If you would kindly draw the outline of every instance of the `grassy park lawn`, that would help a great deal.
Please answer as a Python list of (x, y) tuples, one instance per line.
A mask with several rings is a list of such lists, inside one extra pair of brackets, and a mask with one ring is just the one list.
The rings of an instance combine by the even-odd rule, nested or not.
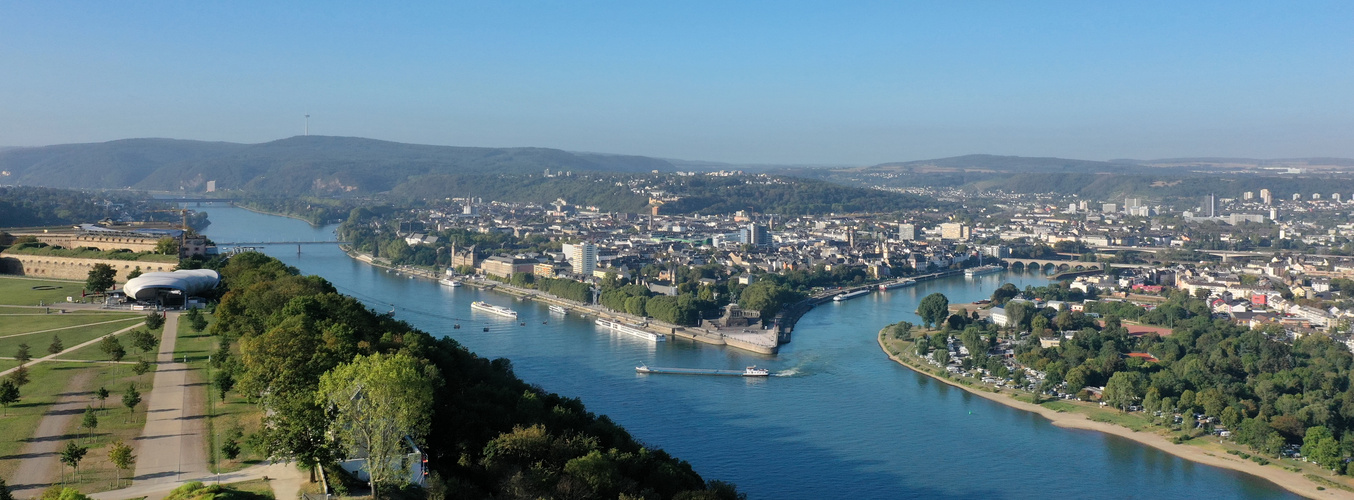
[(80, 327), (52, 332), (15, 336), (0, 338), (0, 354), (11, 358), (18, 349), (19, 344), (27, 343), (30, 348), (30, 354), (34, 359), (48, 355), (47, 349), (55, 335), (61, 339), (63, 347), (67, 349), (102, 336), (137, 324), (139, 317), (128, 317), (124, 320), (111, 323)]
[[(138, 436), (145, 422), (149, 381), (136, 384), (144, 399), (133, 415), (121, 404), (121, 395), (135, 377), (131, 370), (119, 365), (107, 365), (76, 363), (45, 362), (30, 365), (30, 382), (21, 388), (22, 400), (7, 410), (7, 416), (0, 416), (0, 425), (5, 429), (4, 438), (0, 438), (0, 477), (11, 477), (17, 467), (28, 438), (33, 434), (44, 413), (67, 390), (88, 401), (89, 406), (99, 409), (100, 403), (92, 394), (98, 387), (105, 387), (112, 393), (105, 402), (106, 408), (98, 412), (99, 422), (92, 440), (84, 438), (84, 432), (79, 427), (81, 418), (77, 416), (66, 431), (71, 439), (79, 439), (81, 444), (91, 448), (82, 465), (82, 491), (96, 491), (108, 488), (113, 478), (112, 467), (107, 458), (107, 448), (114, 440), (121, 439), (128, 443)], [(68, 387), (69, 381), (78, 375), (86, 378), (85, 382), (75, 387)]]
[[(45, 314), (0, 316), (0, 336), (7, 336), (62, 328), (87, 324), (143, 317), (140, 315), (124, 313), (103, 313), (99, 314)], [(60, 330), (52, 333), (60, 333)]]
[(32, 279), (9, 276), (0, 278), (0, 304), (7, 305), (20, 305), (35, 306), (41, 303), (45, 304), (62, 303), (66, 302), (67, 297), (79, 298), (84, 287), (84, 283), (79, 281), (49, 280)]
[(8, 370), (8, 369), (16, 367), (19, 364), (17, 360), (5, 359), (0, 359), (0, 371)]

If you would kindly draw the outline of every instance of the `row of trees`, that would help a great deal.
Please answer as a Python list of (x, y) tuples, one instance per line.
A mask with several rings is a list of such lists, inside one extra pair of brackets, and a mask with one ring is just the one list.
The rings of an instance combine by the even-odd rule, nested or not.
[(352, 454), (356, 446), (372, 452), (375, 476), (398, 482), (376, 454), (399, 453), (395, 437), (408, 435), (421, 444), (442, 484), (461, 497), (562, 497), (735, 498), (736, 491), (718, 484), (707, 485), (686, 463), (640, 444), (609, 419), (589, 413), (579, 401), (548, 393), (516, 378), (507, 359), (488, 360), (474, 355), (449, 338), (435, 338), (391, 317), (371, 311), (321, 278), (300, 276), (296, 270), (261, 254), (245, 253), (233, 257), (219, 270), (229, 291), (222, 297), (211, 332), (222, 337), (224, 348), (212, 358), (228, 376), (227, 391), (247, 396), (267, 409), (261, 429), (247, 439), (268, 458), (293, 460), (309, 468)]

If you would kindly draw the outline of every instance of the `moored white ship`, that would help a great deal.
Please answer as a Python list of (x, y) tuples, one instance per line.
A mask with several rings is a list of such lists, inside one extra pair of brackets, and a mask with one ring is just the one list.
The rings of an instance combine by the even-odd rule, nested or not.
[(657, 342), (662, 342), (666, 340), (666, 336), (651, 332), (638, 327), (614, 321), (600, 318), (594, 322), (598, 326), (610, 330)]
[(1001, 266), (995, 265), (986, 265), (968, 269), (964, 273), (966, 277), (971, 277), (994, 273), (1004, 270)]
[(513, 318), (517, 317), (518, 313), (510, 308), (494, 305), (481, 301), (477, 301), (471, 303), (471, 309)]

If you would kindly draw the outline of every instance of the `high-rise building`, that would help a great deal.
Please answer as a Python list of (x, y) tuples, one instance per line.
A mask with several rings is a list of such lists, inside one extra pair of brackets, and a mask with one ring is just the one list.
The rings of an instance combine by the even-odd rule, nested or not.
[(1301, 200), (1301, 194), (1299, 193), (1294, 193), (1292, 197), (1293, 202), (1294, 201), (1298, 201)]
[(1211, 218), (1218, 216), (1218, 204), (1216, 196), (1211, 193), (1203, 198), (1202, 212), (1201, 216)]
[(206, 192), (215, 192), (217, 188), (216, 185), (216, 181), (214, 180), (208, 180), (206, 186)]
[(1341, 200), (1341, 194), (1339, 193), (1333, 193), (1331, 196), (1331, 200), (1338, 202)]
[(748, 243), (759, 246), (768, 246), (772, 244), (770, 234), (768, 229), (766, 226), (754, 223), (750, 223), (748, 226), (748, 232), (750, 236)]
[(1129, 212), (1131, 209), (1136, 208), (1142, 205), (1141, 198), (1125, 198), (1124, 209)]
[(917, 230), (915, 225), (911, 223), (899, 223), (898, 240), (906, 240), (908, 241), (917, 239)]
[(1118, 205), (1113, 203), (1103, 203), (1102, 206), (1102, 212), (1107, 213), (1113, 213), (1118, 211)]
[(573, 268), (573, 273), (585, 276), (591, 276), (596, 268), (597, 258), (597, 249), (596, 245), (590, 242), (583, 242), (579, 244), (564, 244), (562, 249), (566, 259)]
[(1253, 199), (1254, 197), (1254, 192), (1250, 191), (1246, 191), (1243, 195), (1243, 200), (1249, 201)]
[(1260, 197), (1264, 204), (1272, 204), (1273, 200), (1272, 194), (1270, 190), (1266, 188), (1260, 190)]

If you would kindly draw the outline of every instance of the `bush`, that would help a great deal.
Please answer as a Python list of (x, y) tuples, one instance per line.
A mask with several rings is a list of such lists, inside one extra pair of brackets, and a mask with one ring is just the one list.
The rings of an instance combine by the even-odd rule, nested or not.
[(146, 315), (146, 319), (145, 322), (147, 327), (152, 330), (159, 329), (163, 327), (165, 320), (163, 316), (158, 312), (152, 311)]

